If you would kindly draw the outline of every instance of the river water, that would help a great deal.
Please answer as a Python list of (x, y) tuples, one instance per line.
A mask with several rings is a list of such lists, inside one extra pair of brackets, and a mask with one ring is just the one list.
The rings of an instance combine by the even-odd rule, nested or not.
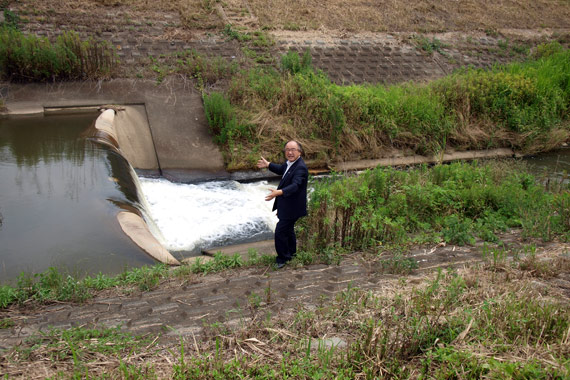
[(139, 208), (136, 190), (129, 167), (121, 156), (82, 137), (82, 133), (95, 119), (96, 115), (58, 116), (9, 119), (0, 119), (0, 283), (4, 283), (15, 279), (21, 272), (32, 273), (42, 272), (52, 266), (75, 275), (91, 274), (100, 272), (112, 274), (121, 272), (124, 268), (154, 263), (152, 259), (146, 255), (123, 234), (116, 219), (117, 212), (122, 209)]
[(532, 156), (526, 157), (522, 160), (529, 166), (529, 171), (535, 175), (539, 179), (544, 181), (548, 180), (568, 183), (568, 174), (570, 171), (570, 147), (564, 147), (557, 150)]
[[(165, 179), (137, 177), (128, 163), (120, 155), (104, 146), (89, 142), (82, 134), (98, 115), (70, 116), (0, 119), (0, 284), (14, 281), (20, 272), (39, 273), (51, 267), (79, 276), (98, 273), (115, 274), (125, 269), (155, 263), (122, 232), (116, 218), (118, 212), (125, 209), (138, 211), (144, 216), (157, 239), (178, 259), (199, 254), (202, 249), (231, 244), (257, 241), (272, 238), (277, 218), (271, 210), (272, 202), (265, 202), (264, 197), (275, 184), (262, 181), (246, 184), (233, 181), (221, 181), (196, 184), (173, 183)], [(564, 180), (570, 167), (570, 148), (525, 159), (535, 173)]]

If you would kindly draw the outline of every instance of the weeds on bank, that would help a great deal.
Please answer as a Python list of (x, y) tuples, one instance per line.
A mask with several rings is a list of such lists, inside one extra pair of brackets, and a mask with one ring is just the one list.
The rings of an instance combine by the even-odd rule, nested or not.
[(268, 32), (262, 30), (249, 32), (241, 32), (240, 30), (236, 29), (229, 24), (226, 24), (222, 32), (226, 37), (231, 40), (236, 40), (241, 43), (247, 43), (250, 47), (266, 48), (274, 45), (276, 43)]
[[(120, 328), (106, 328), (100, 329), (92, 328), (77, 327), (66, 330), (52, 329), (41, 333), (29, 339), (23, 344), (15, 348), (8, 356), (9, 362), (32, 362), (43, 359), (56, 363), (66, 363), (51, 374), (50, 378), (62, 379), (95, 378), (108, 378), (102, 374), (90, 376), (97, 367), (105, 367), (111, 364), (115, 371), (127, 378), (147, 378), (146, 376), (153, 373), (152, 366), (147, 366), (136, 359), (139, 355), (149, 356), (154, 354), (155, 343), (148, 337), (136, 336), (120, 331)], [(32, 377), (36, 369), (31, 367), (26, 375)], [(125, 361), (137, 361), (137, 366), (125, 363)], [(129, 377), (128, 375), (138, 375), (142, 377)], [(43, 376), (47, 374), (44, 370)]]
[(559, 237), (566, 238), (570, 230), (568, 222), (569, 193), (567, 188), (552, 194), (521, 166), (514, 163), (500, 162), (472, 163), (440, 165), (430, 168), (424, 166), (404, 171), (388, 168), (378, 168), (366, 171), (357, 176), (333, 176), (315, 182), (310, 199), (308, 216), (300, 221), (299, 238), (301, 244), (307, 251), (324, 253), (329, 249), (343, 248), (348, 251), (368, 249), (383, 251), (386, 246), (403, 247), (423, 241), (448, 243), (460, 245), (473, 244), (476, 239), (500, 244), (498, 234), (512, 228), (521, 228), (523, 236), (529, 238), (541, 238), (546, 241)]
[(48, 39), (22, 33), (15, 27), (1, 26), (0, 31), (0, 77), (16, 81), (47, 81), (110, 78), (118, 68), (118, 61), (114, 49), (105, 41), (98, 41), (91, 38), (87, 40), (81, 40), (78, 34), (74, 32), (65, 32), (52, 43)]
[(55, 268), (49, 268), (46, 272), (32, 275), (23, 273), (18, 277), (16, 286), (4, 285), (0, 286), (0, 309), (5, 308), (14, 303), (22, 303), (30, 301), (35, 301), (41, 303), (50, 303), (55, 301), (76, 302), (82, 302), (92, 297), (92, 292), (122, 286), (124, 291), (131, 291), (133, 287), (145, 292), (156, 287), (161, 280), (169, 276), (169, 267), (163, 264), (158, 264), (151, 267), (134, 268), (124, 272), (117, 276), (108, 276), (101, 273), (95, 276), (89, 276), (81, 280), (69, 275), (63, 274)]
[(434, 37), (430, 40), (428, 37), (420, 35), (413, 35), (412, 38), (413, 41), (418, 48), (424, 51), (429, 54), (433, 54), (435, 52), (445, 55), (446, 53), (442, 49), (447, 47), (447, 45), (443, 43), (438, 39)]
[(259, 254), (255, 249), (250, 249), (245, 261), (239, 253), (237, 253), (231, 256), (225, 255), (220, 252), (217, 252), (212, 259), (207, 259), (198, 257), (191, 265), (182, 265), (174, 270), (174, 274), (177, 276), (184, 276), (190, 273), (202, 274), (206, 274), (225, 270), (258, 265), (270, 265), (274, 263), (275, 259), (274, 255)]
[[(259, 67), (235, 73), (226, 93), (211, 93), (205, 97), (205, 110), (211, 115), (210, 120), (222, 120), (216, 114), (232, 114), (223, 124), (210, 125), (224, 153), (227, 166), (231, 170), (250, 168), (254, 166), (254, 157), (244, 152), (257, 151), (274, 160), (282, 159), (277, 155), (284, 140), (295, 139), (304, 143), (306, 158), (320, 165), (358, 155), (362, 158), (378, 158), (386, 148), (407, 149), (417, 154), (435, 155), (450, 147), (460, 150), (511, 147), (528, 153), (550, 149), (569, 137), (567, 125), (570, 93), (566, 85), (570, 72), (570, 52), (555, 43), (539, 46), (527, 62), (502, 66), (497, 66), (490, 70), (464, 69), (428, 84), (407, 83), (388, 87), (383, 85), (341, 86), (334, 84), (323, 72), (312, 69), (309, 63), (292, 51), (282, 57), (280, 70)], [(219, 101), (210, 101), (210, 97), (214, 99), (224, 99), (225, 105), (219, 109)], [(435, 41), (429, 44), (430, 48), (440, 48)]]
[(150, 57), (150, 69), (157, 75), (156, 80), (160, 83), (167, 76), (173, 74), (180, 74), (188, 78), (196, 79), (196, 85), (199, 90), (204, 90), (218, 81), (229, 78), (237, 72), (238, 65), (221, 57), (207, 57), (198, 53), (195, 49), (191, 49), (165, 55), (156, 58)]
[[(188, 49), (170, 54), (163, 54), (157, 57), (150, 57), (150, 69), (155, 73), (157, 82), (161, 82), (170, 74), (179, 74), (195, 80), (197, 89), (201, 91), (206, 91), (217, 82), (230, 79), (238, 72), (239, 65), (245, 63), (235, 57), (227, 59), (220, 56), (210, 57), (200, 54), (194, 49)], [(242, 46), (242, 50), (244, 57), (258, 64), (268, 64), (273, 63), (273, 56), (264, 51), (275, 43), (265, 31), (259, 31), (242, 33), (233, 29), (229, 24), (221, 33), (231, 39), (236, 39)]]
[(110, 276), (100, 273), (94, 276), (88, 276), (80, 280), (70, 275), (66, 275), (52, 267), (43, 273), (31, 275), (23, 273), (19, 276), (15, 286), (5, 285), (0, 286), (0, 309), (6, 308), (12, 304), (33, 301), (41, 303), (50, 303), (55, 301), (76, 302), (82, 302), (92, 297), (93, 291), (99, 291), (114, 288), (118, 288), (127, 293), (137, 289), (141, 291), (148, 291), (156, 288), (160, 282), (173, 276), (178, 277), (185, 277), (191, 274), (207, 274), (247, 266), (263, 265), (268, 266), (273, 264), (275, 259), (272, 255), (260, 255), (256, 250), (250, 250), (247, 260), (243, 260), (240, 255), (227, 256), (218, 252), (210, 262), (198, 257), (191, 265), (182, 265), (172, 270), (167, 265), (161, 264), (130, 269), (116, 276)]
[[(533, 285), (537, 277), (527, 277), (528, 272), (519, 268), (518, 261), (511, 264), (510, 272), (490, 270), (477, 266), (460, 270), (440, 270), (417, 281), (412, 285), (404, 279), (387, 282), (376, 290), (364, 290), (350, 286), (329, 299), (324, 299), (311, 309), (300, 306), (292, 313), (259, 318), (255, 315), (266, 315), (268, 306), (254, 300), (253, 316), (236, 325), (220, 323), (204, 327), (203, 334), (194, 339), (181, 338), (179, 343), (163, 347), (154, 344), (152, 338), (130, 337), (117, 329), (101, 330), (77, 328), (66, 331), (53, 330), (29, 341), (7, 354), (6, 370), (49, 362), (49, 372), (59, 371), (58, 378), (71, 378), (73, 373), (91, 377), (102, 376), (126, 376), (130, 378), (217, 379), (270, 379), (303, 378), (371, 379), (376, 378), (400, 379), (413, 378), (535, 378), (556, 379), (570, 376), (568, 349), (570, 321), (570, 306), (551, 287), (539, 288)], [(556, 259), (536, 255), (538, 261)], [(102, 361), (114, 365), (99, 366)]]

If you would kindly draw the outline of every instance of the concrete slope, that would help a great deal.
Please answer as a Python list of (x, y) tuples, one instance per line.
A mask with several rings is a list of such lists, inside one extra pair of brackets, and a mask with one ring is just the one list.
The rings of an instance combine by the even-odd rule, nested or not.
[(154, 144), (144, 105), (134, 105), (130, 106), (126, 106), (117, 111), (114, 120), (114, 130), (117, 136), (117, 141), (122, 154), (133, 167), (141, 171), (150, 171), (155, 172), (160, 169), (159, 163)]

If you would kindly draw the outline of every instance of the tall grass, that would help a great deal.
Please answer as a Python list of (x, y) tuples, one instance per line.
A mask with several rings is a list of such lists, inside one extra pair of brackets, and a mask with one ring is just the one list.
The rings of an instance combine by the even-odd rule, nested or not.
[(300, 224), (300, 238), (305, 249), (310, 251), (324, 252), (331, 248), (341, 248), (355, 250), (381, 246), (444, 241), (461, 245), (474, 243), (476, 238), (497, 243), (499, 233), (513, 227), (522, 228), (524, 237), (537, 237), (548, 241), (556, 236), (567, 237), (570, 230), (568, 219), (568, 190), (551, 194), (529, 174), (506, 163), (490, 163), (480, 164), (476, 162), (436, 166), (430, 169), (425, 166), (407, 171), (401, 171), (391, 168), (378, 168), (367, 171), (358, 176), (334, 177), (316, 182), (309, 202), (309, 214)]
[(2, 27), (0, 31), (0, 77), (16, 81), (45, 81), (108, 78), (112, 76), (118, 67), (118, 60), (112, 47), (106, 41), (97, 41), (91, 38), (83, 41), (76, 32), (65, 32), (52, 42), (46, 38), (38, 37), (34, 35), (27, 35), (14, 28)]
[(349, 159), (356, 156), (360, 158), (378, 158), (385, 154), (386, 150), (396, 148), (420, 154), (437, 154), (449, 147), (461, 150), (509, 147), (525, 152), (545, 151), (557, 146), (569, 136), (568, 121), (570, 98), (570, 51), (556, 44), (541, 46), (528, 62), (496, 67), (490, 70), (465, 69), (429, 84), (409, 83), (391, 86), (376, 85), (340, 86), (335, 84), (322, 72), (310, 69), (310, 61), (291, 52), (282, 57), (281, 71), (253, 69), (235, 74), (225, 95), (236, 116), (236, 125), (250, 125), (254, 133), (247, 136), (237, 134), (221, 143), (230, 169), (252, 168), (254, 161), (243, 152), (259, 149), (271, 159), (278, 159), (279, 146), (286, 140), (297, 139), (303, 143), (307, 158), (323, 165), (331, 161)]

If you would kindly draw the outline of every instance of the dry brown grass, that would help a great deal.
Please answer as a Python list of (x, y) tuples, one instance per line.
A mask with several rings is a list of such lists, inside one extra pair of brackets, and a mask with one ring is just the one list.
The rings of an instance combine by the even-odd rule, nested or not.
[[(25, 8), (36, 12), (55, 11), (59, 12), (65, 10), (72, 11), (76, 10), (86, 12), (102, 6), (110, 8), (115, 8), (124, 7), (134, 11), (145, 11), (149, 12), (160, 11), (175, 11), (179, 9), (183, 0), (169, 1), (131, 0), (48, 0), (39, 2), (32, 0), (23, 0), (16, 2), (21, 6)], [(17, 3), (13, 1), (11, 3)]]
[(441, 31), (513, 28), (531, 29), (548, 27), (553, 28), (567, 28), (570, 15), (570, 2), (540, 0), (532, 2), (521, 0), (502, 0), (491, 2), (476, 0), (459, 1), (451, 0), (423, 0), (412, 2), (400, 0), (362, 1), (326, 0), (328, 1), (291, 0), (272, 1), (255, 0), (248, 2), (258, 18), (260, 25), (280, 29), (296, 26), (303, 30), (344, 30), (353, 32), (404, 31), (435, 32)]
[(570, 1), (537, 0), (531, 2), (524, 0), (500, 0), (492, 2), (481, 0), (420, 0), (413, 2), (402, 0), (363, 1), (359, 0), (320, 0), (316, 1), (302, 0), (227, 0), (222, 2), (215, 0), (176, 0), (162, 1), (140, 0), (51, 0), (42, 1), (20, 0), (21, 6), (39, 12), (48, 10), (91, 11), (98, 7), (130, 10), (144, 14), (151, 20), (156, 12), (178, 12), (186, 27), (194, 29), (209, 29), (221, 27), (228, 21), (234, 25), (252, 29), (264, 27), (274, 30), (349, 32), (428, 32), (515, 29), (569, 28)]
[(566, 2), (543, 0), (532, 2), (521, 0), (507, 0), (492, 2), (473, 0), (464, 1), (446, 0), (441, 1), (427, 0), (412, 2), (397, 0), (386, 0), (375, 2), (358, 0), (354, 1), (332, 0), (324, 1), (292, 0), (270, 1), (254, 0), (249, 2), (249, 6), (258, 19), (260, 25), (280, 30), (295, 28), (302, 30), (342, 30), (353, 32), (406, 31), (433, 32), (439, 31), (514, 28), (531, 29), (548, 27), (553, 28), (569, 27), (567, 21), (570, 17), (570, 4)]
[(570, 16), (570, 3), (559, 1), (540, 0), (533, 2), (522, 0), (506, 0), (491, 2), (476, 0), (461, 1), (449, 0), (438, 1), (434, 0), (422, 0), (414, 2), (399, 0), (364, 1), (324, 0), (315, 1), (303, 0), (276, 0), (272, 1), (256, 0), (247, 1), (241, 0), (233, 0), (223, 3), (225, 9), (231, 9), (231, 13), (237, 13), (241, 16), (251, 13), (258, 21), (258, 26), (279, 30), (293, 30), (308, 31), (312, 30), (358, 32), (408, 31), (423, 32), (434, 32), (456, 30), (460, 31), (511, 28), (531, 29), (542, 28), (561, 28), (568, 27), (567, 21)]

